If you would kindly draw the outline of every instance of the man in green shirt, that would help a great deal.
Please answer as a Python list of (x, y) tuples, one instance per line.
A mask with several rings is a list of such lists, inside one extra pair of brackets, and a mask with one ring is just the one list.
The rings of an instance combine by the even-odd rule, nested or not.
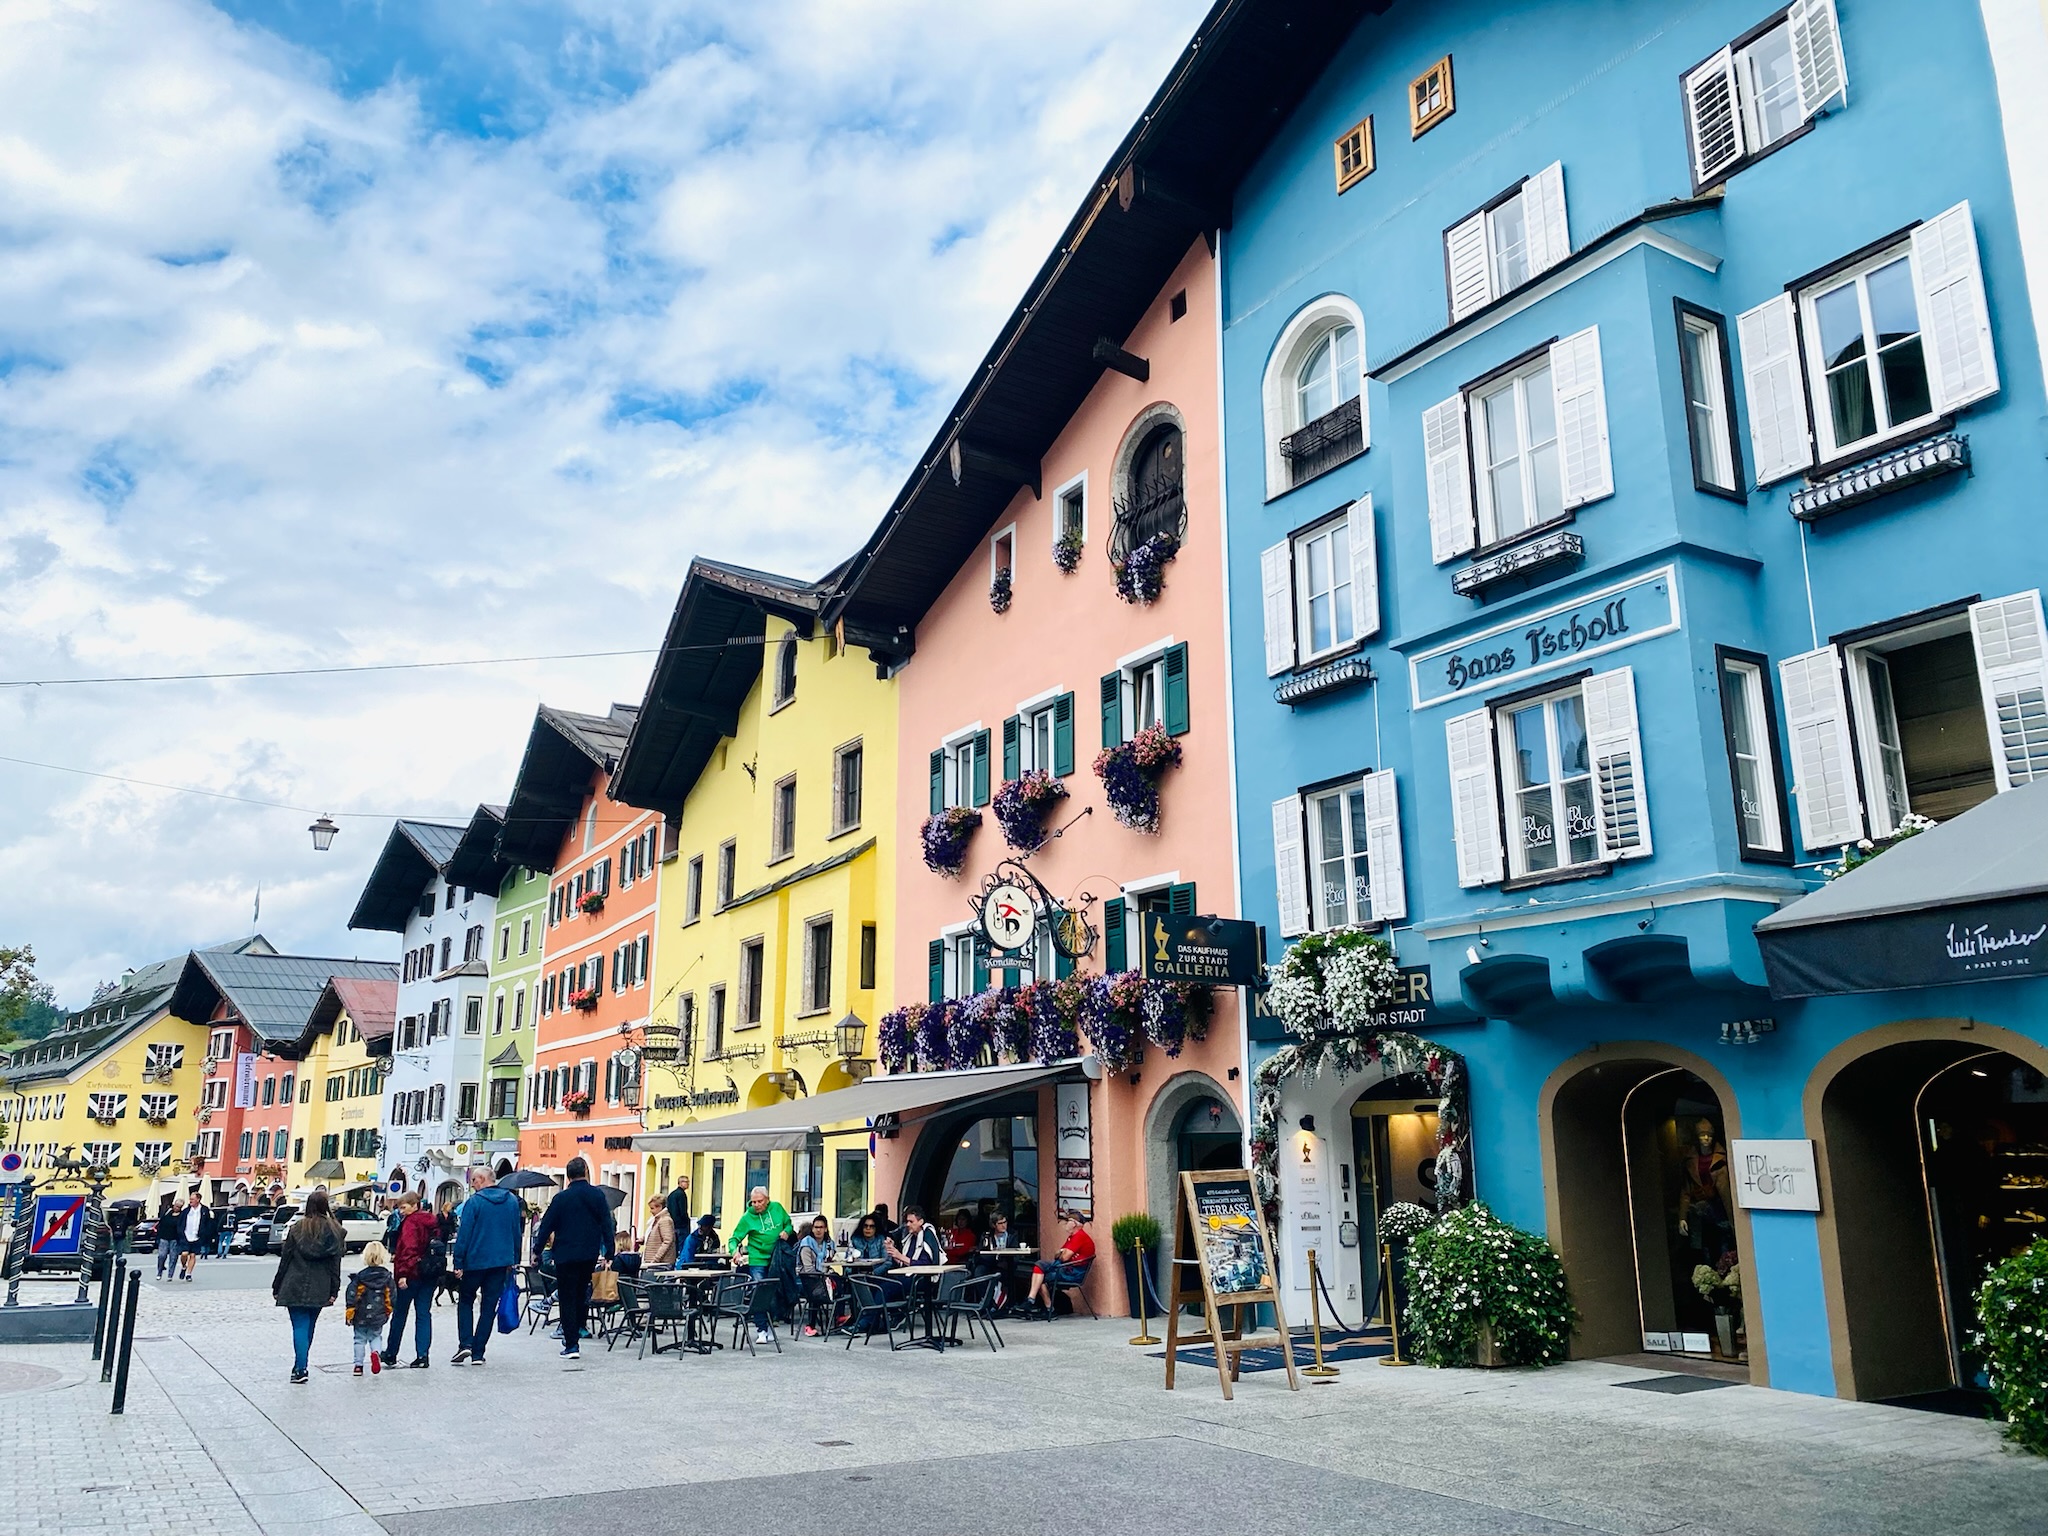
[[(739, 1217), (732, 1230), (729, 1246), (736, 1263), (744, 1263), (756, 1280), (764, 1280), (776, 1241), (793, 1230), (790, 1218), (782, 1204), (771, 1200), (766, 1187), (756, 1186), (749, 1192), (748, 1210)], [(768, 1289), (764, 1283), (756, 1289), (753, 1315), (756, 1343), (772, 1342), (766, 1325)]]

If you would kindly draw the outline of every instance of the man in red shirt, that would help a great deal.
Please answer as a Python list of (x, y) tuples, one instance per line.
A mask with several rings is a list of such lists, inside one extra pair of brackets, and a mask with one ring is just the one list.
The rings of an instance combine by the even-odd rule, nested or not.
[(1060, 1212), (1062, 1220), (1069, 1224), (1067, 1234), (1057, 1253), (1035, 1266), (1026, 1306), (1036, 1305), (1044, 1316), (1051, 1317), (1053, 1288), (1074, 1289), (1080, 1286), (1095, 1258), (1096, 1248), (1091, 1236), (1085, 1231), (1086, 1219), (1077, 1210)]

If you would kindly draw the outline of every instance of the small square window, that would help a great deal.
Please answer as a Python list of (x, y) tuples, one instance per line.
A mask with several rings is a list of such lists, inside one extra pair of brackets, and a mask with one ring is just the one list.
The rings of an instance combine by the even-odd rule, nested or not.
[(1373, 121), (1369, 115), (1337, 139), (1333, 147), (1337, 192), (1340, 196), (1375, 169)]
[(1447, 55), (1414, 80), (1410, 89), (1411, 137), (1418, 137), (1451, 115), (1455, 109), (1451, 56)]

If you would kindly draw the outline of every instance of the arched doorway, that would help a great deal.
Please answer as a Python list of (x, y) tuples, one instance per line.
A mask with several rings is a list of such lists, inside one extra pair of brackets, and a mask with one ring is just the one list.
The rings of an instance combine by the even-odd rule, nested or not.
[(1243, 1167), (1242, 1133), (1234, 1110), (1220, 1098), (1205, 1093), (1182, 1110), (1175, 1122), (1172, 1135), (1176, 1172), (1226, 1170)]
[(1676, 1367), (1719, 1374), (1746, 1367), (1750, 1381), (1763, 1382), (1763, 1355), (1757, 1308), (1742, 1303), (1755, 1295), (1747, 1215), (1734, 1201), (1727, 1149), (1740, 1124), (1726, 1080), (1691, 1054), (1660, 1047), (1611, 1046), (1566, 1064), (1546, 1084), (1540, 1108), (1548, 1188), (1550, 1237), (1560, 1253), (1582, 1319), (1572, 1352), (1581, 1357), (1654, 1354)]
[(986, 1234), (990, 1216), (999, 1212), (1010, 1219), (1011, 1228), (1035, 1243), (1038, 1230), (1041, 1183), (1037, 1094), (1026, 1092), (935, 1119), (921, 1133), (902, 1186), (903, 1204), (919, 1203), (928, 1219), (949, 1227), (956, 1212), (966, 1209), (976, 1233)]
[(1354, 1234), (1340, 1221), (1336, 1235), (1339, 1248), (1357, 1245), (1363, 1318), (1383, 1318), (1385, 1284), (1380, 1261), (1379, 1220), (1394, 1203), (1412, 1203), (1434, 1210), (1439, 1205), (1435, 1186), (1440, 1104), (1423, 1075), (1408, 1072), (1364, 1087), (1349, 1108), (1351, 1175), (1358, 1193)]
[(2048, 1083), (2041, 1048), (1996, 1030), (1935, 1027), (1927, 1038), (1864, 1042), (1860, 1054), (1824, 1062), (1808, 1095), (1809, 1125), (1817, 1122), (1823, 1186), (1821, 1242), (1839, 1389), (1844, 1396), (1934, 1407), (1979, 1407), (1988, 1402), (1982, 1362), (1968, 1344), (1975, 1324), (1971, 1297), (1987, 1266), (2048, 1232)]

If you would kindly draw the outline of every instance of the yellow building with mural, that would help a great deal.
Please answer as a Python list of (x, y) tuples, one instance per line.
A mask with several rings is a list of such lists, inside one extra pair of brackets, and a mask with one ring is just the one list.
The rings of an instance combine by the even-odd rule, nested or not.
[(376, 1181), (379, 1170), (379, 1131), (384, 1069), (395, 1021), (397, 982), (392, 980), (334, 977), (328, 981), (297, 1040), (277, 1053), (300, 1062), (288, 1153), (280, 1173), (294, 1196), (322, 1183), (335, 1190)]
[(803, 1150), (763, 1150), (659, 1134), (684, 1128), (707, 1130), (714, 1117), (847, 1086), (872, 1065), (879, 1013), (892, 997), (890, 921), (895, 895), (895, 686), (865, 649), (851, 649), (816, 623), (832, 580), (811, 584), (700, 559), (691, 566), (644, 702), (611, 782), (613, 797), (667, 818), (653, 962), (653, 1020), (678, 1032), (677, 1060), (642, 1062), (637, 1086), (645, 1128), (642, 1190), (660, 1194), (687, 1173), (692, 1214), (713, 1211), (727, 1233), (752, 1185), (763, 1184), (789, 1209), (851, 1218), (869, 1203), (867, 1138), (820, 1132)]

